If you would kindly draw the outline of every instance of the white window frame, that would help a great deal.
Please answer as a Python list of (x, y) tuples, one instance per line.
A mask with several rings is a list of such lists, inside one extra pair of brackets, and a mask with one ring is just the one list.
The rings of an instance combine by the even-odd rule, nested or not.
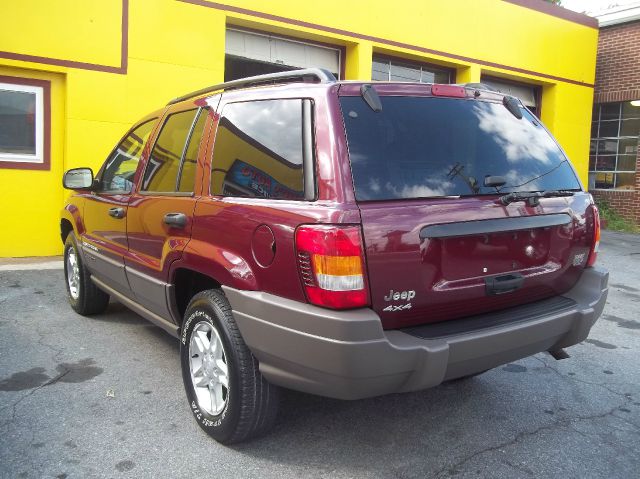
[(44, 164), (44, 91), (43, 87), (33, 86), (20, 84), (0, 82), (0, 90), (35, 94), (35, 150), (35, 155), (21, 154), (16, 154), (0, 151), (0, 161), (7, 162), (38, 164)]

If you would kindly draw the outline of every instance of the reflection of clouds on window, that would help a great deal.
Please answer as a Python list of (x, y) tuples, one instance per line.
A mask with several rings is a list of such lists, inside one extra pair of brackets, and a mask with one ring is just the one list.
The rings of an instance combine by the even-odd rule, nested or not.
[(354, 152), (355, 153), (350, 153), (349, 157), (350, 161), (352, 164), (359, 163), (363, 163), (368, 161), (369, 159), (367, 155), (361, 154)]
[(531, 181), (531, 177), (523, 174), (515, 170), (510, 170), (505, 174), (503, 175), (506, 181), (506, 185), (513, 186), (522, 185), (526, 184), (527, 188), (525, 189), (528, 191), (540, 191), (545, 189), (539, 185), (537, 180)]
[(391, 193), (397, 198), (418, 198), (423, 197), (446, 196), (447, 194), (446, 187), (451, 185), (449, 182), (444, 182), (441, 187), (432, 187), (425, 185), (403, 185), (402, 188), (399, 188), (389, 182), (388, 181), (385, 185), (386, 190)]
[(293, 99), (291, 100), (271, 100), (232, 104), (232, 108), (225, 109), (224, 116), (237, 127), (241, 127), (241, 131), (291, 163), (302, 165), (302, 109), (300, 100)]
[(511, 115), (506, 115), (496, 110), (505, 108), (501, 105), (485, 103), (478, 103), (473, 106), (473, 111), (479, 122), (479, 128), (492, 136), (494, 140), (503, 150), (508, 161), (512, 162), (536, 160), (545, 164), (550, 164), (553, 157), (557, 158), (557, 146), (545, 132), (531, 127), (530, 121), (525, 117), (518, 119)]
[(505, 192), (525, 186), (524, 190), (563, 189), (579, 188), (576, 178), (564, 155), (548, 132), (527, 111), (519, 121), (500, 103), (439, 98), (382, 96), (383, 110), (375, 113), (358, 97), (340, 97), (343, 110), (355, 192), (357, 200), (370, 200), (487, 194), (496, 194), (497, 189), (483, 185), (484, 176), (506, 176), (506, 185), (499, 190)]

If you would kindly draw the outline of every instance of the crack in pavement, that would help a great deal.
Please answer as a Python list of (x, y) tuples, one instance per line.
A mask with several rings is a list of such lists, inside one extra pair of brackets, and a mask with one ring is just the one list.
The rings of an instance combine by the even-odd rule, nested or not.
[(568, 376), (564, 375), (541, 358), (535, 355), (530, 358), (532, 358), (537, 360), (544, 365), (544, 367), (550, 370), (561, 378), (581, 383), (588, 385), (597, 386), (602, 388), (617, 396), (622, 397), (628, 400), (629, 398), (626, 393), (621, 393), (615, 390), (608, 387), (607, 383), (602, 383), (592, 382), (580, 379), (574, 376)]
[(33, 389), (26, 394), (17, 399), (16, 401), (9, 405), (4, 407), (0, 411), (4, 411), (10, 407), (12, 408), (12, 413), (11, 418), (3, 423), (0, 427), (3, 428), (15, 421), (17, 413), (17, 407), (22, 401), (31, 396), (36, 392), (45, 387), (56, 383), (73, 370), (69, 369), (65, 369), (65, 370), (53, 378), (49, 380), (41, 385)]
[(541, 426), (532, 431), (524, 431), (519, 433), (512, 439), (499, 444), (482, 449), (473, 453), (453, 464), (442, 468), (434, 473), (433, 478), (449, 476), (455, 475), (459, 473), (459, 468), (475, 458), (489, 452), (499, 451), (508, 447), (515, 445), (523, 439), (528, 437), (532, 437), (544, 431), (549, 431), (554, 429), (571, 425), (572, 421), (590, 421), (596, 419), (600, 419), (612, 415), (614, 418), (613, 414), (621, 406), (619, 405), (604, 413), (585, 416), (573, 416), (552, 423), (552, 424)]
[[(623, 398), (626, 402), (617, 407), (621, 407), (628, 403), (632, 402), (632, 395), (628, 393), (621, 393), (611, 388), (605, 383), (592, 382), (580, 379), (573, 376), (566, 376), (556, 369), (548, 364), (544, 359), (540, 358), (536, 355), (531, 357), (537, 360), (543, 364), (545, 368), (550, 370), (555, 374), (561, 378), (588, 385), (599, 387), (619, 397)], [(640, 425), (637, 424), (619, 416), (613, 416), (636, 429), (640, 428)]]
[[(541, 432), (551, 430), (562, 427), (567, 427), (584, 437), (591, 436), (599, 436), (599, 433), (588, 434), (579, 430), (573, 426), (573, 422), (578, 421), (590, 421), (603, 418), (609, 416), (614, 417), (634, 429), (630, 431), (618, 428), (608, 423), (607, 427), (621, 432), (632, 433), (636, 434), (640, 426), (626, 419), (615, 414), (619, 408), (632, 401), (631, 395), (627, 393), (621, 393), (611, 388), (606, 384), (587, 381), (577, 378), (563, 375), (561, 372), (551, 366), (543, 359), (533, 355), (532, 358), (538, 360), (546, 368), (550, 370), (563, 379), (577, 382), (592, 386), (600, 387), (617, 396), (623, 399), (622, 403), (603, 413), (584, 416), (578, 415), (565, 418), (548, 425), (541, 426), (532, 431), (523, 431), (519, 433), (511, 440), (479, 450), (463, 458), (452, 465), (444, 467), (435, 473), (432, 477), (436, 478), (441, 477), (445, 474), (450, 476), (460, 473), (459, 468), (473, 459), (486, 453), (497, 451), (514, 445), (524, 438), (532, 437)], [(504, 459), (500, 459), (506, 464), (531, 476), (531, 471)]]

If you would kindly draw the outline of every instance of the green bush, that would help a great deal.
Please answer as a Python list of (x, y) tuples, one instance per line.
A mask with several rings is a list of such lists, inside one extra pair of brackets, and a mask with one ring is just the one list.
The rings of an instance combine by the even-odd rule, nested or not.
[(640, 228), (631, 221), (626, 219), (614, 210), (607, 201), (599, 199), (596, 203), (598, 207), (603, 224), (606, 222), (606, 229), (615, 231), (639, 233), (640, 232)]

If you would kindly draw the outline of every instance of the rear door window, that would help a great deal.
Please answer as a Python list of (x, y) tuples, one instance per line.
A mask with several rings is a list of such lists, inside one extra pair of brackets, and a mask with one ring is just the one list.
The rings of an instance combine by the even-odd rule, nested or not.
[(187, 145), (179, 174), (178, 189), (179, 192), (193, 192), (196, 172), (197, 161), (200, 144), (202, 139), (207, 116), (207, 110), (201, 109), (193, 126), (191, 134)]
[(215, 139), (211, 180), (211, 194), (229, 196), (280, 199), (304, 199), (302, 109), (302, 99), (280, 99), (227, 104), (224, 108), (218, 126)]
[[(340, 99), (345, 124), (356, 197), (359, 201), (454, 196), (460, 196), (563, 189), (578, 190), (580, 185), (566, 157), (553, 139), (534, 116), (523, 109), (523, 119), (518, 119), (501, 104), (483, 101), (446, 98), (381, 96), (383, 111), (375, 113), (361, 97), (344, 97)], [(507, 183), (498, 189), (483, 186), (484, 176), (503, 176)]]
[(202, 134), (201, 130), (198, 135), (190, 144), (191, 148), (185, 148), (187, 139), (193, 129), (198, 109), (175, 113), (168, 116), (158, 136), (147, 163), (142, 183), (141, 190), (148, 192), (173, 192), (177, 191), (179, 173), (184, 170), (183, 159), (188, 151), (191, 157), (185, 173), (185, 181), (180, 191), (193, 191), (193, 179), (197, 150)]

